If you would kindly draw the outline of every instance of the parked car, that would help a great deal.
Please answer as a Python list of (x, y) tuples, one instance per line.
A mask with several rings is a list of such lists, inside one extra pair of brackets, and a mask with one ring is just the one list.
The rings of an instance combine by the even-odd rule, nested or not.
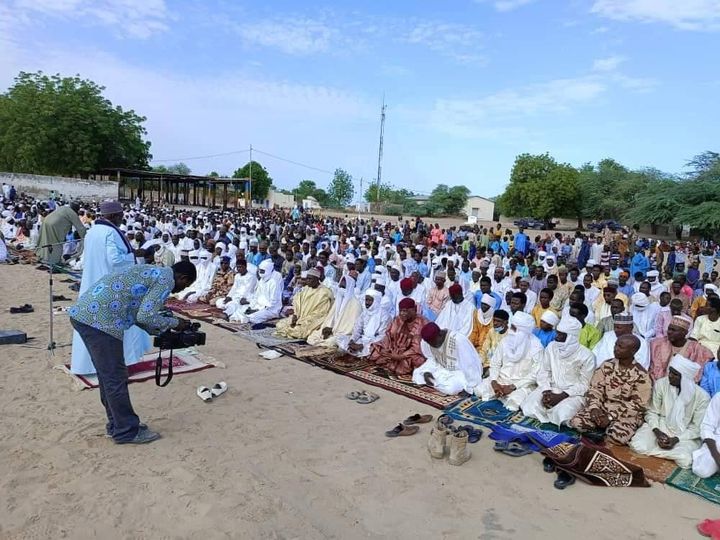
[(601, 220), (603, 221), (589, 223), (587, 226), (587, 229), (595, 232), (602, 232), (606, 227), (613, 232), (621, 231), (624, 227), (618, 221), (614, 220)]
[(522, 218), (514, 221), (513, 223), (516, 227), (526, 229), (545, 229), (545, 224), (543, 220), (536, 219), (532, 218)]

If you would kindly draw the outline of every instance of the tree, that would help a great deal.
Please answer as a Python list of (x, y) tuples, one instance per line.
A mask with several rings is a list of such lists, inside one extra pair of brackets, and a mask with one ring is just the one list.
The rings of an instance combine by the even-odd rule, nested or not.
[(327, 193), (333, 205), (343, 208), (351, 203), (354, 195), (354, 190), (353, 179), (351, 175), (341, 168), (337, 168), (334, 173), (334, 176), (328, 187)]
[(261, 200), (266, 198), (273, 180), (269, 175), (267, 170), (259, 163), (253, 160), (235, 171), (232, 176), (234, 178), (251, 178), (251, 195), (253, 200)]
[(444, 184), (439, 184), (431, 193), (430, 197), (422, 207), (429, 215), (446, 214), (459, 214), (466, 202), (469, 194), (469, 189), (464, 186), (456, 186), (450, 187)]
[(169, 166), (161, 165), (152, 167), (151, 171), (155, 172), (173, 174), (188, 175), (192, 172), (189, 166), (184, 163), (180, 162)]
[(521, 216), (526, 215), (547, 221), (554, 217), (571, 215), (578, 216), (580, 211), (579, 198), (579, 186), (580, 172), (568, 164), (558, 164), (548, 153), (540, 155), (521, 154), (517, 157), (511, 173), (510, 183), (498, 201), (501, 212), (507, 215)]
[(214, 171), (209, 172), (206, 176), (216, 178), (220, 177), (219, 173), (218, 172), (213, 170)]
[(114, 105), (102, 95), (105, 88), (91, 81), (74, 77), (48, 76), (41, 72), (31, 73), (20, 72), (13, 84), (4, 94), (0, 94), (0, 170), (44, 174), (86, 174), (106, 168), (117, 167), (147, 169), (151, 158), (149, 142), (145, 140), (147, 133), (143, 125), (146, 118)]
[(297, 202), (301, 203), (303, 199), (305, 199), (311, 196), (315, 198), (321, 206), (326, 207), (330, 205), (330, 196), (322, 189), (317, 187), (314, 181), (310, 180), (302, 180), (296, 188), (292, 190), (292, 194)]

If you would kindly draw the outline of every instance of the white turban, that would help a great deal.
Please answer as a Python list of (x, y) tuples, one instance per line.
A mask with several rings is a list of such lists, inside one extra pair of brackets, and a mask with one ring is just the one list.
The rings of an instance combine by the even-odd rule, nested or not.
[(531, 315), (521, 311), (518, 311), (512, 316), (510, 321), (511, 325), (515, 326), (518, 332), (526, 334), (530, 334), (535, 326), (535, 320)]
[(700, 369), (700, 365), (683, 356), (676, 354), (672, 358), (668, 366), (681, 374), (680, 388), (680, 392), (668, 417), (668, 424), (672, 429), (675, 435), (679, 435), (687, 429), (687, 424), (685, 420), (686, 412), (687, 407), (694, 397), (695, 391), (695, 377)]
[(489, 294), (486, 293), (482, 295), (481, 299), (481, 303), (483, 303), (491, 307), (495, 307), (496, 303), (496, 301), (494, 297)]
[(639, 307), (643, 308), (649, 306), (649, 298), (643, 293), (639, 292), (632, 295), (631, 299), (633, 306)]
[(556, 329), (559, 332), (567, 334), (569, 336), (573, 336), (578, 337), (582, 329), (582, 325), (576, 318), (569, 316), (564, 316), (560, 321)]
[(554, 327), (558, 324), (559, 320), (558, 316), (550, 310), (546, 310), (541, 317), (541, 321), (545, 322), (550, 325)]

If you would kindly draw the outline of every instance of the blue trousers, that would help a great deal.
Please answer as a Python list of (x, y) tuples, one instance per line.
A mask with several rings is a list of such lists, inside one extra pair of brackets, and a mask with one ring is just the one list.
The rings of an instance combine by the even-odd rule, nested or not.
[(108, 421), (106, 427), (107, 433), (112, 436), (115, 441), (119, 442), (132, 440), (138, 434), (140, 420), (133, 410), (128, 389), (128, 373), (124, 358), (123, 342), (108, 334), (71, 318), (71, 323), (82, 339), (90, 355), (98, 377), (101, 402), (106, 411)]

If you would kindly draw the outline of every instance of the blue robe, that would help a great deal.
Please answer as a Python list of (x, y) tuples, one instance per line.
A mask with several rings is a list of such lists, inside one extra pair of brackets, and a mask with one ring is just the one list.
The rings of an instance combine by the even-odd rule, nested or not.
[(644, 278), (649, 267), (649, 262), (647, 258), (641, 253), (636, 253), (631, 260), (630, 270), (631, 276), (634, 280), (636, 272), (641, 272)]
[(533, 331), (533, 335), (534, 335), (541, 341), (543, 348), (546, 348), (555, 338), (557, 334), (556, 330), (554, 329), (550, 331), (546, 331), (536, 327)]

